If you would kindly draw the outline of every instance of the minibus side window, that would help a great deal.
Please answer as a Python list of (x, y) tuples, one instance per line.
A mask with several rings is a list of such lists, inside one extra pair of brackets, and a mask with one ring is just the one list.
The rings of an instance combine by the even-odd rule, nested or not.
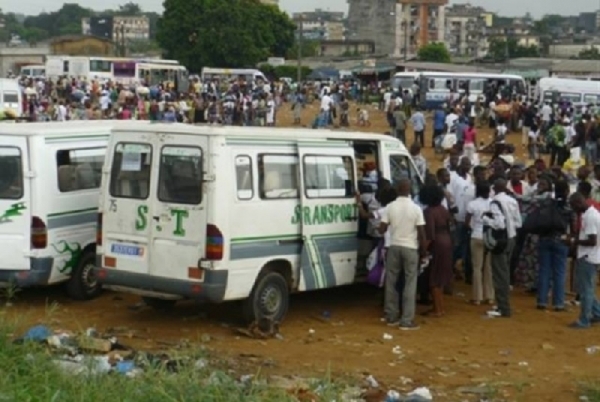
[(260, 154), (258, 158), (259, 186), (259, 191), (261, 199), (294, 199), (299, 197), (298, 186), (298, 157), (295, 155), (273, 154)]
[(253, 197), (253, 187), (252, 160), (250, 156), (244, 155), (240, 155), (235, 158), (236, 180), (236, 184), (237, 196), (239, 200), (251, 200)]
[(152, 156), (152, 148), (149, 144), (131, 143), (118, 143), (115, 147), (112, 163), (110, 187), (109, 186), (111, 196), (119, 198), (140, 199), (147, 199), (149, 195), (150, 180)]
[(402, 179), (409, 179), (411, 182), (411, 189), (414, 197), (419, 194), (421, 186), (421, 181), (418, 174), (411, 161), (407, 156), (398, 154), (392, 154), (389, 159), (390, 163), (391, 181), (394, 186)]
[(304, 181), (304, 186), (307, 198), (349, 198), (355, 195), (346, 190), (349, 188), (355, 188), (353, 165), (352, 158), (345, 156), (327, 156), (307, 155), (303, 157)]
[(58, 187), (61, 192), (69, 192), (81, 190), (98, 189), (100, 185), (102, 170), (106, 152), (106, 148), (81, 149), (59, 150), (56, 155), (57, 165), (57, 173)]
[(202, 199), (202, 173), (203, 169), (202, 162), (202, 151), (199, 147), (181, 146), (164, 146), (161, 152), (159, 179), (158, 199), (163, 202), (178, 204), (196, 205), (201, 203)]
[(22, 162), (21, 152), (19, 148), (13, 147), (0, 147), (0, 199), (10, 199), (12, 200), (21, 199), (23, 195), (23, 185)]

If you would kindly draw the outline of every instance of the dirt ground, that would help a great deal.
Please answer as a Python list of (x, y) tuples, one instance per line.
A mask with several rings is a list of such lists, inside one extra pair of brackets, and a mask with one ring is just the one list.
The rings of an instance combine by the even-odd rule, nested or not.
[[(281, 328), (281, 338), (261, 341), (241, 336), (234, 331), (241, 314), (238, 302), (215, 306), (180, 303), (171, 311), (156, 311), (140, 305), (140, 299), (134, 296), (105, 292), (99, 299), (84, 303), (71, 301), (64, 296), (61, 288), (20, 290), (2, 314), (24, 326), (44, 321), (54, 328), (77, 330), (94, 327), (101, 331), (121, 326), (136, 333), (135, 337), (122, 339), (123, 343), (137, 348), (160, 349), (184, 339), (205, 345), (218, 355), (239, 362), (241, 374), (270, 373), (320, 377), (330, 372), (335, 375), (356, 377), (371, 374), (387, 388), (408, 391), (420, 386), (430, 387), (436, 401), (490, 400), (524, 401), (578, 401), (578, 382), (600, 378), (600, 352), (591, 355), (585, 348), (600, 344), (600, 327), (584, 330), (572, 330), (566, 326), (576, 318), (577, 306), (562, 314), (535, 310), (535, 299), (519, 290), (512, 291), (514, 313), (511, 319), (488, 319), (483, 316), (487, 307), (469, 305), (470, 288), (457, 282), (454, 296), (446, 296), (448, 315), (442, 319), (417, 317), (422, 329), (411, 333), (384, 326), (379, 319), (382, 311), (380, 291), (367, 286), (354, 286), (293, 296), (289, 314)], [(370, 111), (372, 126), (365, 131), (384, 133), (387, 129), (383, 113)], [(286, 107), (278, 117), (280, 125), (289, 125), (292, 113)], [(316, 106), (305, 109), (303, 121), (307, 125), (316, 111)], [(520, 143), (520, 135), (512, 134), (508, 139), (515, 144)], [(428, 147), (424, 153), (433, 164), (433, 153)], [(391, 335), (392, 339), (384, 339), (384, 334)], [(352, 112), (352, 124), (356, 121)]]

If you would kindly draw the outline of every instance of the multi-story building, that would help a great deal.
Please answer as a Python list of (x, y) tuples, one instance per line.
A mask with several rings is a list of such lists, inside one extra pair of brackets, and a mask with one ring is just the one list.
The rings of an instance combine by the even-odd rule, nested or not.
[(452, 55), (478, 58), (483, 57), (488, 53), (489, 47), (487, 36), (487, 32), (492, 25), (493, 19), (490, 18), (490, 14), (484, 9), (480, 7), (475, 7), (467, 3), (468, 4), (457, 4), (447, 8), (445, 19), (446, 26), (445, 35), (445, 41)]
[(114, 41), (128, 40), (126, 41), (147, 40), (150, 38), (150, 27), (149, 18), (144, 15), (137, 15), (135, 16), (99, 16), (82, 19), (82, 34), (91, 35), (102, 37)]
[(600, 11), (599, 9), (596, 13), (596, 30), (600, 30)]
[(587, 12), (585, 13), (580, 13), (578, 17), (578, 28), (583, 29), (587, 33), (595, 33), (598, 29), (596, 25), (597, 13), (595, 12)]
[(343, 12), (333, 12), (317, 9), (312, 12), (294, 13), (292, 17), (296, 24), (301, 25), (301, 30), (303, 38), (314, 40), (343, 40), (345, 36), (345, 16)]
[(349, 6), (348, 24), (349, 36), (353, 39), (374, 41), (376, 53), (408, 58), (415, 55), (420, 47), (432, 42), (444, 42), (445, 36), (445, 7), (449, 0), (348, 0)]

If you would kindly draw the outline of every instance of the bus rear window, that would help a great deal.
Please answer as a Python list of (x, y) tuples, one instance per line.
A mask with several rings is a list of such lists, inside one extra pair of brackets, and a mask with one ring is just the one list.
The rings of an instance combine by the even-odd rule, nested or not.
[(110, 186), (110, 192), (111, 196), (119, 198), (142, 199), (147, 199), (149, 195), (151, 165), (152, 157), (152, 148), (149, 144), (131, 143), (118, 143), (115, 148), (112, 163)]
[(19, 102), (18, 93), (16, 92), (4, 92), (3, 97), (3, 103), (7, 104), (8, 103), (14, 103), (18, 104)]
[(22, 158), (20, 149), (15, 147), (0, 147), (0, 199), (5, 199), (16, 200), (22, 198), (23, 194)]

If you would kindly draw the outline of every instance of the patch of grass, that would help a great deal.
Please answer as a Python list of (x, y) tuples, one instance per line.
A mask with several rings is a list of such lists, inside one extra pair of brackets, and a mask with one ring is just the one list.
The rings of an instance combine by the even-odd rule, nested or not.
[(585, 382), (580, 385), (580, 394), (587, 397), (589, 402), (600, 402), (600, 382), (596, 381), (590, 382)]
[[(199, 369), (195, 365), (196, 360), (201, 353), (179, 351), (171, 357), (186, 357), (181, 359), (176, 372), (162, 364), (150, 364), (149, 360), (138, 359), (139, 364), (145, 366), (143, 371), (133, 379), (116, 372), (95, 375), (91, 370), (81, 374), (75, 374), (60, 368), (54, 360), (56, 356), (51, 355), (46, 346), (34, 343), (14, 344), (11, 335), (14, 331), (4, 322), (0, 328), (0, 400), (27, 402), (42, 401), (78, 402), (83, 401), (106, 402), (136, 402), (140, 401), (157, 402), (193, 401), (212, 402), (280, 402), (295, 401), (294, 396), (284, 390), (268, 386), (268, 382), (256, 376), (253, 380), (242, 383), (232, 376), (231, 371), (213, 369), (209, 366)], [(342, 388), (328, 378), (311, 385), (311, 393), (318, 396), (319, 400), (328, 401), (338, 399)], [(90, 370), (95, 364), (91, 358), (87, 364)]]

